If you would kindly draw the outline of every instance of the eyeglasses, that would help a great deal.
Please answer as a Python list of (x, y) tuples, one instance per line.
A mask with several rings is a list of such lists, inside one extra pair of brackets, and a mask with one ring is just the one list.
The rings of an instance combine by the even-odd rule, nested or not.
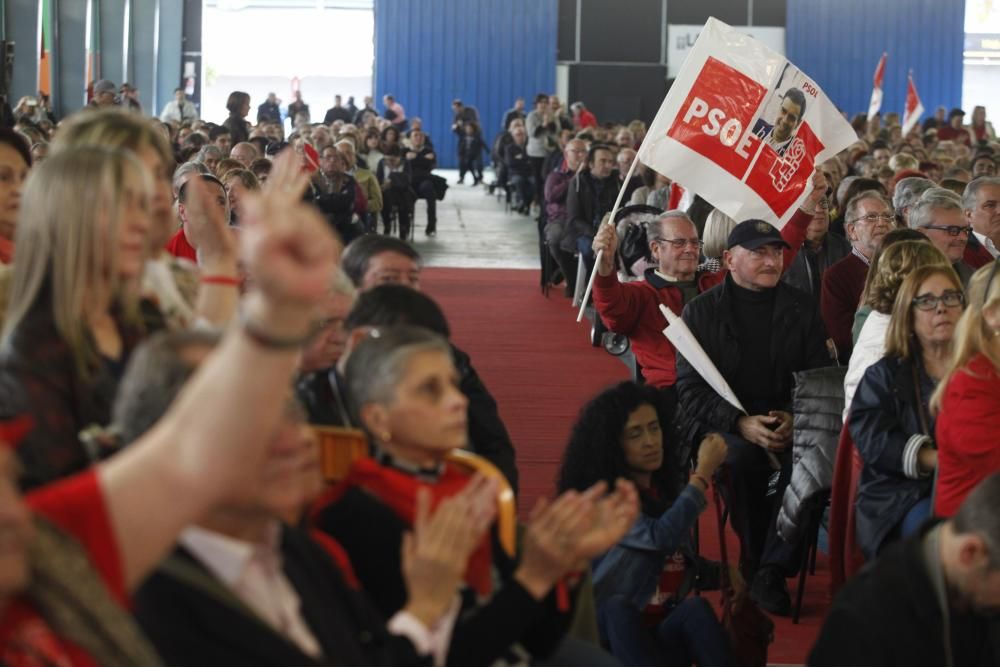
[(852, 224), (859, 223), (866, 223), (875, 224), (881, 221), (885, 223), (890, 224), (894, 222), (895, 218), (893, 214), (880, 214), (872, 213), (857, 218), (849, 222)]
[(698, 239), (654, 239), (654, 242), (659, 243), (669, 243), (674, 249), (679, 250), (683, 249), (686, 246), (699, 250), (703, 247), (704, 242)]
[(915, 297), (912, 302), (912, 305), (919, 310), (926, 311), (931, 311), (937, 309), (939, 303), (949, 308), (961, 306), (965, 302), (964, 294), (958, 291), (950, 290), (944, 292), (941, 296), (935, 296), (931, 294), (926, 294)]
[(972, 226), (960, 226), (950, 225), (946, 226), (940, 225), (923, 225), (922, 229), (930, 229), (942, 231), (946, 231), (951, 236), (956, 237), (960, 235), (960, 234), (971, 235), (972, 231)]

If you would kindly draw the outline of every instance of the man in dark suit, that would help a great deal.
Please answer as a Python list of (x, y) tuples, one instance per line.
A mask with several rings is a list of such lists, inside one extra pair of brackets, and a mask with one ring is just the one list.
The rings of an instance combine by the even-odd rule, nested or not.
[[(343, 551), (333, 542), (289, 526), (278, 517), (297, 517), (321, 487), (315, 441), (301, 419), (301, 410), (292, 403), (262, 465), (260, 482), (239, 498), (233, 498), (182, 532), (177, 548), (134, 596), (134, 611), (139, 622), (167, 665), (430, 665), (446, 651), (454, 614), (457, 586), (469, 554), (483, 533), (484, 517), (475, 517), (476, 509), (449, 509), (451, 518), (435, 513), (430, 522), (459, 519), (465, 525), (449, 531), (464, 554), (449, 556), (450, 549), (428, 549), (435, 537), (422, 530), (409, 554), (419, 561), (405, 571), (410, 599), (405, 608), (386, 623), (364, 594), (347, 582), (354, 579)], [(122, 383), (123, 393), (115, 408), (115, 424), (124, 441), (131, 442), (156, 422), (214, 344), (213, 334), (191, 332), (161, 336), (136, 354)], [(493, 502), (495, 487), (463, 492), (463, 501), (480, 508)]]

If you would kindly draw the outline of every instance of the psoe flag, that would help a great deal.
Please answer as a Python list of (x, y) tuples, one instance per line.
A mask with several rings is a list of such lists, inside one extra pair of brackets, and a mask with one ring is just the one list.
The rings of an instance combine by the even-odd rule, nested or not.
[(817, 85), (784, 57), (714, 18), (710, 18), (697, 39), (652, 123), (637, 158), (660, 173), (675, 180), (736, 220), (760, 218), (782, 227), (804, 197), (814, 167), (858, 140), (855, 132)]

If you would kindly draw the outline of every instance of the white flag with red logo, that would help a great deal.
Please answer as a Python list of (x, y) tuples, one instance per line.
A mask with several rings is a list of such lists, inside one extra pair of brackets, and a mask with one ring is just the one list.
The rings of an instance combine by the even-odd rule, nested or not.
[(752, 218), (764, 219), (780, 227), (792, 216), (799, 202), (805, 197), (814, 166), (832, 157), (858, 140), (855, 132), (816, 84), (785, 58), (759, 42), (711, 17), (693, 46), (640, 147), (638, 160), (697, 194), (737, 221)]
[(907, 135), (913, 127), (919, 120), (924, 111), (923, 106), (912, 78), (912, 71), (908, 76), (908, 81), (902, 130), (903, 137)]
[(873, 78), (873, 89), (870, 101), (867, 119), (870, 120), (880, 111), (883, 97), (883, 83), (885, 66), (888, 54), (884, 52), (881, 57), (876, 68)]

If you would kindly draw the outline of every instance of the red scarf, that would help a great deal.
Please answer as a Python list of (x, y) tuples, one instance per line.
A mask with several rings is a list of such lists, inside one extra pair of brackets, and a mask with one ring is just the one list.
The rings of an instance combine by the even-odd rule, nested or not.
[[(412, 526), (415, 518), (417, 490), (427, 487), (431, 492), (431, 507), (435, 509), (441, 501), (460, 492), (470, 480), (470, 475), (447, 463), (438, 479), (434, 482), (424, 481), (402, 470), (381, 465), (375, 459), (366, 458), (356, 461), (338, 489), (337, 498), (350, 487), (360, 487), (373, 495), (395, 512), (408, 526)], [(492, 588), (491, 570), (492, 562), (492, 547), (488, 532), (470, 556), (465, 574), (465, 582), (481, 596), (489, 595)]]

